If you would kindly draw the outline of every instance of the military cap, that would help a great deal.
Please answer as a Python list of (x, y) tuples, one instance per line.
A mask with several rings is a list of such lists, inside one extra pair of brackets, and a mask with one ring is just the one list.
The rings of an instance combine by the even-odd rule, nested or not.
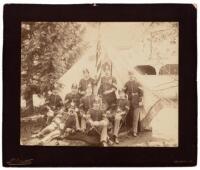
[(78, 85), (75, 83), (73, 83), (71, 87), (71, 88), (76, 89), (78, 88)]

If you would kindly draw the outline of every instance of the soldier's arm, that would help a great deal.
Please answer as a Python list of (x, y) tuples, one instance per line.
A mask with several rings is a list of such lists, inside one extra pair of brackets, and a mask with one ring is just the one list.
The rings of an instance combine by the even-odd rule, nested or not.
[(127, 112), (128, 112), (130, 108), (130, 104), (128, 100), (127, 99), (125, 108)]
[(91, 77), (92, 85), (93, 87), (97, 85), (97, 80), (92, 78)]
[(114, 86), (115, 84), (117, 87), (117, 82), (116, 78), (115, 79), (114, 76), (112, 81)]
[(79, 85), (78, 90), (81, 95), (84, 95), (85, 93), (85, 91), (83, 89), (83, 85), (82, 78), (79, 83)]
[(89, 109), (86, 114), (84, 114), (85, 119), (90, 123), (91, 123), (92, 119), (91, 118), (91, 114)]
[(80, 102), (79, 108), (81, 116), (85, 113), (83, 109), (84, 105), (83, 100), (81, 97)]
[(100, 97), (103, 93), (103, 84), (101, 83), (99, 88), (98, 91), (98, 95), (100, 95)]
[(124, 90), (127, 95), (128, 83), (127, 82), (126, 82), (123, 89), (124, 89)]
[(63, 102), (62, 98), (58, 95), (58, 106), (61, 107), (63, 106)]
[(64, 105), (65, 104), (69, 101), (69, 94), (66, 94), (64, 101)]

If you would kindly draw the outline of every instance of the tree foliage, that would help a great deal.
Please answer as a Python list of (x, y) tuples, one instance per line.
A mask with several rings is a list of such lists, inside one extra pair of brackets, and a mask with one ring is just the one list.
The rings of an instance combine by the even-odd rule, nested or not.
[(81, 54), (84, 45), (82, 41), (82, 35), (84, 30), (81, 24), (76, 22), (23, 22), (21, 25), (21, 78), (22, 94), (25, 98), (26, 101), (31, 98), (33, 93), (36, 93), (40, 95), (45, 94), (48, 90), (53, 88), (56, 81), (77, 61)]

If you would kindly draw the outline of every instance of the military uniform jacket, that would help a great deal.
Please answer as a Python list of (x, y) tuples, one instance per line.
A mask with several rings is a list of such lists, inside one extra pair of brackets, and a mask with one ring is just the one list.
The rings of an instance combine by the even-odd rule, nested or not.
[(79, 91), (82, 92), (86, 91), (87, 88), (90, 83), (92, 86), (92, 88), (94, 88), (95, 82), (95, 80), (91, 78), (87, 79), (89, 80), (82, 79), (80, 80), (79, 85)]
[(87, 113), (90, 117), (92, 120), (93, 121), (101, 121), (103, 119), (104, 115), (104, 111), (102, 110), (96, 110), (92, 108), (90, 109), (89, 109)]
[(80, 99), (80, 109), (86, 112), (91, 108), (93, 107), (93, 103), (95, 99), (95, 96), (93, 95), (89, 95), (91, 96), (85, 96)]
[(67, 109), (72, 101), (75, 103), (76, 107), (79, 107), (80, 101), (81, 96), (80, 95), (79, 93), (74, 94), (72, 93), (68, 93), (65, 97), (66, 105)]
[(143, 91), (139, 88), (140, 86), (140, 85), (137, 81), (133, 80), (134, 81), (129, 81), (126, 83), (124, 89), (125, 87), (125, 92), (128, 96), (128, 100), (130, 101), (133, 106), (138, 106), (140, 101), (141, 101), (143, 95)]
[(51, 94), (51, 95), (47, 97), (46, 102), (47, 104), (48, 102), (49, 107), (54, 110), (59, 110), (63, 105), (63, 103), (61, 97), (58, 95)]
[(116, 109), (119, 108), (123, 111), (124, 111), (128, 112), (130, 105), (129, 100), (127, 99), (117, 99), (117, 104)]
[(99, 93), (103, 98), (104, 101), (110, 105), (111, 104), (116, 103), (116, 95), (114, 91), (110, 93), (106, 94), (104, 94), (105, 91), (110, 90), (113, 88), (117, 89), (116, 86), (117, 82), (115, 78), (111, 76), (109, 77), (105, 77), (105, 76), (101, 78), (101, 83), (100, 87), (98, 91), (98, 95)]

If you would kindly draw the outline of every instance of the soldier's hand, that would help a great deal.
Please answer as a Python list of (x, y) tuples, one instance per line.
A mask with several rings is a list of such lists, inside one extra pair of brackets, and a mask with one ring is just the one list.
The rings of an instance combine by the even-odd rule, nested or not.
[(116, 89), (117, 88), (112, 88), (112, 91), (115, 91)]
[(110, 114), (111, 113), (108, 109), (108, 111), (106, 111), (106, 114)]
[(143, 102), (139, 102), (139, 106), (143, 106)]
[(94, 126), (98, 126), (99, 124), (99, 122), (98, 121), (94, 121), (93, 124)]
[(105, 95), (111, 93), (112, 92), (112, 88), (111, 90), (106, 90), (104, 93)]

